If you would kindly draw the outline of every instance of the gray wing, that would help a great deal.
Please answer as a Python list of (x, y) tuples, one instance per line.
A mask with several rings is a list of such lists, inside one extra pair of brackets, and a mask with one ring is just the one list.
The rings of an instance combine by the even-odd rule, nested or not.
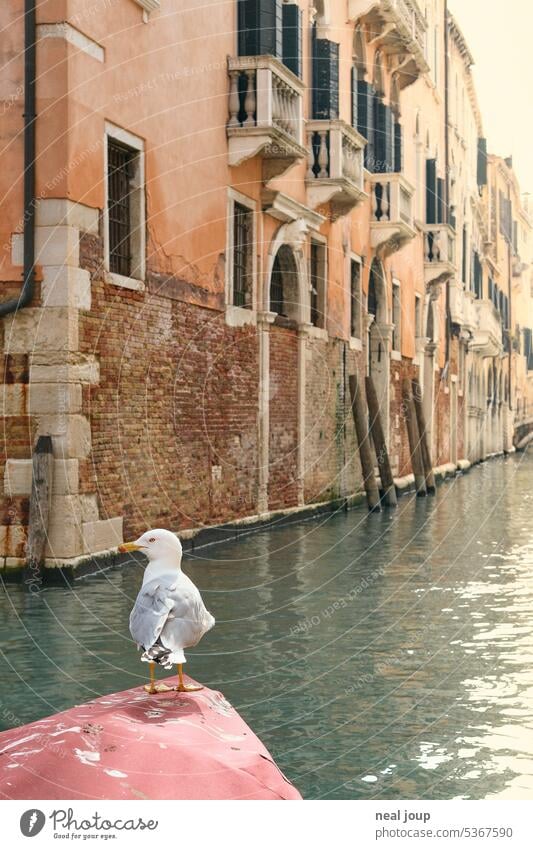
[(131, 635), (136, 643), (146, 649), (150, 648), (157, 640), (161, 633), (173, 604), (172, 600), (168, 594), (168, 588), (158, 580), (154, 580), (142, 587), (138, 595), (130, 616), (129, 626)]
[(204, 606), (200, 593), (188, 578), (182, 575), (178, 586), (174, 585), (167, 588), (172, 607), (161, 634), (161, 642), (173, 651), (196, 645), (205, 633), (215, 624), (214, 619)]

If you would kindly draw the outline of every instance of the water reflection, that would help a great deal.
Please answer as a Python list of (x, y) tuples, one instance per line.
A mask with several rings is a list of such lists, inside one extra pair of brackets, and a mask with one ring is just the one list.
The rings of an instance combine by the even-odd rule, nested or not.
[[(494, 461), (441, 488), (434, 499), (403, 498), (396, 512), (369, 517), (364, 509), (244, 537), (237, 541), (206, 549), (186, 564), (217, 618), (217, 626), (190, 656), (190, 674), (224, 692), (273, 752), (280, 765), (308, 798), (520, 798), (533, 793), (533, 637), (530, 626), (533, 610), (533, 546), (531, 540), (530, 456)], [(127, 632), (128, 615), (141, 579), (141, 567), (134, 567), (79, 581), (72, 587), (46, 589), (36, 598), (11, 585), (2, 600), (3, 687), (0, 714), (4, 727), (34, 719), (101, 694), (141, 684), (144, 672)]]

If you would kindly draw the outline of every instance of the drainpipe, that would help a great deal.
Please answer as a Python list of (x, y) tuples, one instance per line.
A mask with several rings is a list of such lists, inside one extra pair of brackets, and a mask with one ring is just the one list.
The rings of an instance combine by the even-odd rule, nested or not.
[(0, 317), (3, 317), (29, 305), (33, 297), (35, 280), (35, 135), (36, 111), (36, 0), (25, 0), (25, 13), (24, 54), (25, 58), (24, 79), (25, 94), (24, 103), (24, 247), (23, 284), (19, 296), (0, 304)]
[[(445, 61), (445, 91), (444, 95), (445, 111), (445, 169), (446, 173), (445, 188), (447, 219), (449, 224), (450, 198), (450, 154), (449, 131), (449, 48), (448, 17), (448, 2), (445, 0), (444, 5), (444, 39)], [(451, 318), (450, 303), (450, 281), (448, 277), (446, 281), (446, 325), (445, 368), (449, 367), (450, 353)]]

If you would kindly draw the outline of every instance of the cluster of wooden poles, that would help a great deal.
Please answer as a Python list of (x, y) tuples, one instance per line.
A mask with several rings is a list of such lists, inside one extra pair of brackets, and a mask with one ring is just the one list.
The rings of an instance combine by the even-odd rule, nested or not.
[[(361, 462), (364, 485), (369, 509), (373, 512), (379, 512), (383, 505), (393, 507), (397, 505), (397, 494), (381, 419), (378, 399), (372, 376), (367, 376), (365, 381), (366, 399), (363, 394), (358, 376), (353, 374), (349, 379), (352, 410)], [(405, 378), (402, 384), (402, 411), (405, 419), (416, 491), (418, 496), (424, 496), (435, 493), (435, 481), (423, 407), (421, 387), (418, 380)], [(381, 493), (378, 486), (375, 471), (377, 465), (381, 482)]]

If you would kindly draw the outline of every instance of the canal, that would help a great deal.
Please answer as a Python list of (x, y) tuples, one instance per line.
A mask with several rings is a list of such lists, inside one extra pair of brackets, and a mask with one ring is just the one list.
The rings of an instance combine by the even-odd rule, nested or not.
[[(203, 548), (184, 568), (200, 587), (218, 625), (189, 656), (188, 672), (212, 688), (221, 689), (269, 748), (282, 769), (307, 798), (370, 799), (531, 798), (533, 791), (533, 592), (532, 489), (533, 453), (491, 461), (441, 486), (433, 499), (402, 498), (396, 511), (371, 516), (362, 508), (243, 537), (237, 542)], [(76, 581), (72, 587), (49, 587), (36, 596), (11, 583), (0, 597), (1, 692), (0, 717), (4, 728), (36, 719), (97, 696), (142, 684), (146, 666), (140, 663), (128, 634), (128, 616), (141, 579), (141, 566), (133, 566)]]

